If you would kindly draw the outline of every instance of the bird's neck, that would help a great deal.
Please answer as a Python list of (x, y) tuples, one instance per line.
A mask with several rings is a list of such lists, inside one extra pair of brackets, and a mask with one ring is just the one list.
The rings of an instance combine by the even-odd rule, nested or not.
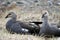
[(10, 21), (12, 22), (16, 22), (16, 18), (11, 18)]
[(45, 25), (48, 24), (48, 18), (44, 18), (43, 21), (44, 26)]

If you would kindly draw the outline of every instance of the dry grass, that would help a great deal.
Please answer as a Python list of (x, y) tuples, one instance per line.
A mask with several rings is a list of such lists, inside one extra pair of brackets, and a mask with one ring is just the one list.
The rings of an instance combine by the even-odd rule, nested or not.
[[(31, 11), (26, 12), (22, 12), (20, 7), (15, 7), (15, 8), (10, 10), (10, 8), (8, 12), (7, 10), (6, 12), (2, 14), (2, 18), (0, 18), (0, 40), (60, 40), (59, 38), (54, 38), (56, 37), (52, 38), (46, 38), (46, 39), (43, 37), (30, 35), (24, 35), (16, 34), (12, 34), (8, 33), (6, 29), (5, 30), (5, 25), (8, 20), (6, 19), (5, 18), (6, 15), (11, 11), (15, 12), (18, 16), (17, 15), (17, 20), (26, 21), (26, 22), (33, 21), (41, 21), (42, 10), (40, 9), (36, 9), (35, 11), (29, 12)], [(50, 22), (56, 22), (60, 20), (60, 15), (53, 12), (53, 14), (50, 14), (49, 19)], [(54, 19), (54, 20), (53, 21), (53, 19)]]

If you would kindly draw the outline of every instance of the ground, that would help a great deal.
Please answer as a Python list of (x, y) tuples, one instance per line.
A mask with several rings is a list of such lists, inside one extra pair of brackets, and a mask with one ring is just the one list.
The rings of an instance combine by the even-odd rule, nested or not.
[[(35, 35), (36, 36), (32, 35), (28, 35), (14, 34), (10, 34), (6, 29), (6, 22), (10, 19), (5, 19), (5, 17), (8, 13), (12, 11), (16, 13), (17, 17), (17, 22), (18, 20), (21, 21), (25, 22), (36, 21), (42, 21), (41, 18), (41, 17), (43, 13), (43, 11), (47, 11), (45, 10), (49, 11), (49, 22), (54, 23), (58, 23), (60, 20), (60, 13), (59, 15), (60, 11), (58, 6), (53, 6), (52, 8), (48, 6), (45, 6), (41, 5), (43, 6), (38, 6), (37, 8), (33, 6), (33, 9), (29, 8), (29, 10), (27, 7), (27, 10), (25, 10), (21, 7), (20, 6), (18, 7), (19, 6), (13, 7), (13, 9), (8, 8), (9, 10), (10, 11), (6, 10), (4, 13), (3, 11), (1, 15), (0, 16), (0, 40), (60, 40), (60, 38), (56, 37), (58, 38), (52, 37), (54, 38), (46, 38)], [(21, 10), (22, 10), (22, 11), (21, 12)]]

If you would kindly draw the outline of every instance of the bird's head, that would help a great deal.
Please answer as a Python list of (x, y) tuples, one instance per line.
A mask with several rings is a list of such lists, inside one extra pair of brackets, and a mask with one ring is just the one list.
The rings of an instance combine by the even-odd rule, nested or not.
[(48, 21), (48, 17), (49, 15), (47, 11), (46, 10), (42, 16), (42, 22), (47, 22)]
[(18, 16), (13, 12), (11, 12), (8, 14), (7, 15), (5, 18), (16, 18)]
[(48, 12), (44, 12), (44, 15), (43, 13), (42, 18), (46, 18), (45, 17), (47, 18), (49, 16)]

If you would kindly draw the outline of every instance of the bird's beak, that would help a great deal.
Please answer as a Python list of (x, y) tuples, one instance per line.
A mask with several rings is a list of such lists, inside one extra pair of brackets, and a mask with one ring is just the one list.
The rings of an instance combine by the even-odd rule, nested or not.
[(43, 19), (44, 15), (44, 13), (42, 16)]
[(5, 18), (6, 18), (10, 17), (8, 16), (12, 14), (8, 14)]
[(7, 16), (4, 18), (8, 18), (8, 14)]

